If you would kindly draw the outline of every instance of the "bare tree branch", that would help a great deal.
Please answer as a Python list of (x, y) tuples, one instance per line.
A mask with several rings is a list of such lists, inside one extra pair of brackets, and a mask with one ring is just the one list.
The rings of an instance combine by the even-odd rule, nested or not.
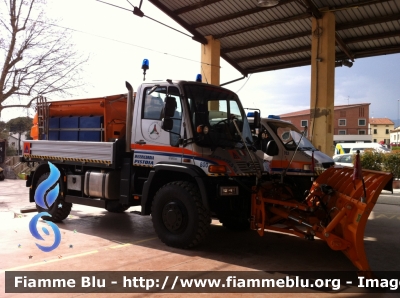
[[(2, 33), (0, 37), (0, 87), (0, 113), (4, 108), (19, 107), (30, 107), (36, 97), (46, 94), (69, 94), (69, 90), (82, 86), (80, 75), (84, 65), (89, 59), (73, 50), (74, 46), (71, 41), (69, 31), (52, 25), (54, 21), (46, 19), (44, 11), (45, 3), (41, 0), (5, 0), (0, 5), (0, 11), (8, 11), (4, 14), (0, 14), (0, 24)], [(16, 99), (21, 104), (15, 104)], [(29, 103), (23, 105), (24, 101)]]
[(37, 99), (39, 97), (35, 97), (31, 99), (28, 103), (24, 105), (25, 104), (21, 104), (9, 105), (3, 108), (30, 108), (32, 105), (33, 101)]

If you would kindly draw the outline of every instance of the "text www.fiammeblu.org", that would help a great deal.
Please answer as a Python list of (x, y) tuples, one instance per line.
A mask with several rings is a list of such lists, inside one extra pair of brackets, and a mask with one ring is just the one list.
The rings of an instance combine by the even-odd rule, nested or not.
[[(177, 287), (186, 288), (329, 288), (333, 290), (340, 290), (342, 279), (313, 279), (301, 278), (298, 276), (291, 277), (287, 276), (285, 278), (275, 279), (263, 279), (251, 278), (247, 279), (241, 278), (236, 278), (236, 276), (229, 276), (224, 279), (209, 279), (179, 278), (179, 276), (175, 276), (173, 283), (170, 289), (173, 290)], [(343, 285), (352, 285), (361, 288), (386, 288), (392, 290), (397, 290), (400, 285), (400, 281), (397, 279), (372, 279), (359, 276), (357, 285), (353, 285), (353, 281), (347, 281), (343, 280)], [(141, 277), (135, 277), (131, 279), (123, 278), (123, 287), (138, 288), (143, 288), (147, 290), (154, 288), (161, 288), (161, 290), (165, 289), (170, 276), (166, 276), (164, 280), (161, 284), (159, 279), (148, 279)]]
[(177, 275), (165, 275), (161, 278), (146, 278), (142, 276), (127, 277), (126, 275), (122, 275), (118, 278), (99, 278), (95, 276), (81, 276), (78, 278), (29, 278), (25, 275), (21, 276), (14, 276), (12, 286), (10, 282), (6, 282), (6, 292), (13, 292), (18, 293), (22, 290), (39, 290), (48, 289), (52, 288), (62, 292), (69, 289), (97, 288), (100, 292), (110, 286), (116, 286), (118, 291), (123, 289), (136, 292), (144, 292), (156, 290), (194, 292), (199, 289), (212, 292), (219, 289), (234, 291), (253, 290), (257, 292), (261, 289), (296, 289), (296, 291), (303, 289), (340, 290), (342, 286), (347, 287), (364, 288), (364, 290), (373, 289), (396, 291), (400, 288), (400, 279), (388, 279), (368, 278), (359, 276), (357, 280), (347, 280), (344, 278), (307, 278), (296, 276), (288, 276), (281, 278), (244, 278), (233, 275), (229, 275), (223, 278), (187, 278)]

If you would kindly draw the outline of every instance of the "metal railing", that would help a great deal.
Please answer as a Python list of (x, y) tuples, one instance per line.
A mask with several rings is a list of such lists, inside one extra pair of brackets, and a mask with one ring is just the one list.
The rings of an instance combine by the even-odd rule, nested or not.
[(6, 179), (17, 179), (17, 178), (30, 173), (37, 166), (33, 163), (28, 163), (30, 164), (23, 163), (19, 161), (20, 156), (13, 156), (7, 158), (3, 168), (4, 174)]

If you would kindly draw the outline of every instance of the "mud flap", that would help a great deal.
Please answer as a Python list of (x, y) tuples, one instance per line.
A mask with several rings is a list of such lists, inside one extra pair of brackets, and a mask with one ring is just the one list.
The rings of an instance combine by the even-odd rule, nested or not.
[(393, 179), (392, 173), (364, 170), (362, 172), (363, 180), (353, 180), (353, 168), (332, 167), (323, 172), (314, 182), (309, 194), (303, 203), (297, 202), (294, 197), (290, 198), (290, 193), (285, 187), (269, 182), (254, 190), (252, 197), (252, 215), (251, 228), (257, 230), (261, 237), (266, 229), (295, 235), (307, 239), (311, 239), (315, 236), (327, 242), (331, 249), (342, 251), (360, 271), (370, 271), (364, 248), (364, 231), (369, 216), (383, 188), (390, 191)]

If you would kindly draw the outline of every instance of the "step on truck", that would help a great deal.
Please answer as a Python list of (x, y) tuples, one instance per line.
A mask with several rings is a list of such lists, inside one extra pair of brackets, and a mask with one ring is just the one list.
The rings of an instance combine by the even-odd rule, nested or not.
[[(22, 161), (39, 163), (37, 167), (27, 178), (30, 202), (35, 202), (39, 212), (46, 211), (50, 216), (42, 218), (51, 221), (61, 221), (67, 217), (73, 204), (78, 204), (104, 208), (110, 212), (123, 212), (132, 206), (140, 206), (140, 215), (151, 215), (154, 228), (160, 240), (171, 247), (190, 248), (200, 244), (206, 237), (212, 218), (219, 219), (225, 227), (232, 229), (252, 229), (263, 235), (265, 230), (288, 233), (311, 241), (315, 236), (325, 241), (331, 249), (343, 251), (359, 270), (370, 271), (364, 250), (363, 241), (364, 229), (369, 215), (382, 189), (390, 189), (392, 177), (390, 173), (363, 171), (354, 180), (352, 169), (330, 167), (322, 172), (313, 183), (308, 194), (298, 197), (291, 185), (276, 179), (263, 169), (263, 160), (257, 156), (252, 134), (261, 133), (259, 112), (254, 114), (253, 133), (238, 96), (233, 92), (224, 88), (199, 82), (167, 80), (140, 84), (135, 94), (130, 84), (126, 83), (128, 94), (117, 95), (97, 98), (51, 102), (40, 99), (37, 105), (37, 113), (31, 133), (34, 139), (24, 143), (24, 153)], [(35, 196), (39, 193), (43, 194), (42, 201)], [(59, 176), (53, 175), (53, 171), (59, 172)]]

